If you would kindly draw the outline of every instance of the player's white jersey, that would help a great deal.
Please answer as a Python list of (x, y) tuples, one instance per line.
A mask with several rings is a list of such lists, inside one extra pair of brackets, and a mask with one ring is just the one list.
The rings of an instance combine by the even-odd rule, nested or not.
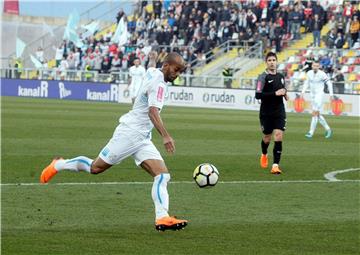
[(134, 103), (132, 110), (130, 111), (119, 119), (119, 122), (124, 124), (130, 128), (139, 132), (145, 136), (150, 138), (153, 125), (148, 115), (150, 106), (158, 107), (161, 110), (164, 104), (165, 96), (165, 92), (167, 84), (164, 80), (164, 76), (162, 72), (158, 69), (154, 68), (149, 68), (143, 78), (142, 85), (140, 89), (139, 93)]
[(138, 96), (139, 90), (142, 84), (143, 78), (145, 74), (145, 68), (139, 65), (137, 68), (134, 64), (129, 70), (129, 74), (131, 77), (131, 83), (129, 88), (130, 96), (131, 98), (135, 98)]
[(137, 68), (134, 64), (134, 66), (130, 67), (129, 72), (130, 77), (131, 75), (131, 86), (137, 86), (141, 85), (142, 81), (146, 71), (144, 67), (140, 65)]
[(310, 93), (312, 97), (319, 95), (323, 95), (324, 93), (324, 85), (326, 84), (328, 87), (330, 95), (331, 97), (333, 94), (333, 87), (331, 82), (329, 78), (326, 73), (319, 69), (316, 73), (312, 70), (311, 70), (307, 72), (306, 77), (302, 91), (302, 93), (305, 93), (308, 87), (310, 88)]

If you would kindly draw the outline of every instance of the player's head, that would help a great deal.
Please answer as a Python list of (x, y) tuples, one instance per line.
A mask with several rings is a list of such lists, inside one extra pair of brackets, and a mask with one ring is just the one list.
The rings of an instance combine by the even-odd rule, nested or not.
[(313, 61), (312, 65), (312, 69), (315, 73), (319, 70), (320, 66), (319, 59), (317, 58), (316, 57)]
[(138, 67), (140, 64), (140, 59), (139, 58), (135, 58), (133, 62), (136, 67)]
[(185, 70), (186, 66), (185, 62), (181, 55), (175, 52), (170, 52), (165, 58), (163, 64), (162, 69), (163, 75), (164, 73), (164, 78), (166, 82), (173, 82), (180, 74), (182, 72)]
[(265, 60), (267, 65), (267, 69), (271, 71), (275, 71), (277, 66), (277, 57), (276, 53), (272, 52), (268, 52), (270, 53), (267, 53)]

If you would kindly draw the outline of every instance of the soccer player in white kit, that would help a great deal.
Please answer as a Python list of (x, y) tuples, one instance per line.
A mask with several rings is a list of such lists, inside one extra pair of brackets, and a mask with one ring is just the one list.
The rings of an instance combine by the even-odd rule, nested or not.
[(326, 73), (319, 69), (320, 65), (318, 60), (314, 60), (312, 66), (312, 70), (308, 71), (306, 75), (307, 79), (305, 80), (304, 85), (302, 91), (302, 98), (309, 86), (310, 92), (312, 107), (312, 117), (309, 132), (305, 136), (308, 138), (312, 138), (316, 128), (318, 121), (325, 129), (325, 138), (330, 138), (332, 135), (332, 131), (329, 126), (324, 117), (321, 113), (323, 105), (324, 87), (325, 83), (327, 85), (330, 95), (330, 101), (333, 97), (333, 87), (331, 82), (329, 78)]
[(130, 77), (129, 78), (129, 85), (128, 87), (130, 96), (132, 100), (133, 105), (138, 94), (143, 81), (143, 77), (144, 77), (146, 71), (144, 67), (140, 65), (140, 59), (136, 58), (134, 61), (134, 65), (130, 67), (129, 72)]
[(173, 139), (165, 127), (160, 116), (160, 112), (163, 107), (166, 87), (166, 83), (175, 80), (180, 73), (185, 69), (185, 64), (183, 58), (178, 54), (173, 52), (168, 54), (163, 63), (162, 69), (149, 68), (143, 80), (143, 85), (131, 111), (124, 115), (119, 120), (120, 124), (115, 129), (113, 136), (107, 144), (101, 151), (95, 160), (82, 156), (66, 160), (61, 158), (54, 159), (49, 166), (44, 169), (40, 177), (40, 183), (46, 183), (59, 172), (64, 170), (68, 170), (77, 172), (82, 171), (93, 174), (98, 174), (103, 172), (112, 166), (119, 163), (126, 158), (132, 156), (136, 164), (148, 172), (154, 179), (151, 193), (155, 208), (156, 217), (155, 222), (156, 229), (163, 231), (169, 229), (178, 230), (184, 228), (187, 224), (187, 220), (182, 220), (169, 216), (168, 212), (169, 208), (169, 197), (167, 189), (167, 184), (171, 178), (163, 159), (151, 140), (151, 132), (154, 126), (162, 137), (165, 148), (168, 153), (175, 153), (175, 144)]

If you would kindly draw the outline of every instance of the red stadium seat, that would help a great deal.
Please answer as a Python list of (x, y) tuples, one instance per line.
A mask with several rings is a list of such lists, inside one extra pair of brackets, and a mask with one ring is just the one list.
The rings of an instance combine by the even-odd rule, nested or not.
[(349, 65), (348, 72), (351, 73), (354, 71), (355, 67), (354, 65), (350, 66)]

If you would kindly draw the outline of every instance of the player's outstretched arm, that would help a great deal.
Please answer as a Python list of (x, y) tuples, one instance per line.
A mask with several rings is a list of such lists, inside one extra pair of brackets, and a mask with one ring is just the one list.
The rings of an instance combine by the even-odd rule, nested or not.
[(158, 107), (150, 106), (148, 115), (154, 126), (159, 133), (162, 137), (163, 139), (163, 143), (167, 152), (170, 153), (174, 153), (175, 151), (175, 143), (174, 141), (166, 129), (161, 118)]

